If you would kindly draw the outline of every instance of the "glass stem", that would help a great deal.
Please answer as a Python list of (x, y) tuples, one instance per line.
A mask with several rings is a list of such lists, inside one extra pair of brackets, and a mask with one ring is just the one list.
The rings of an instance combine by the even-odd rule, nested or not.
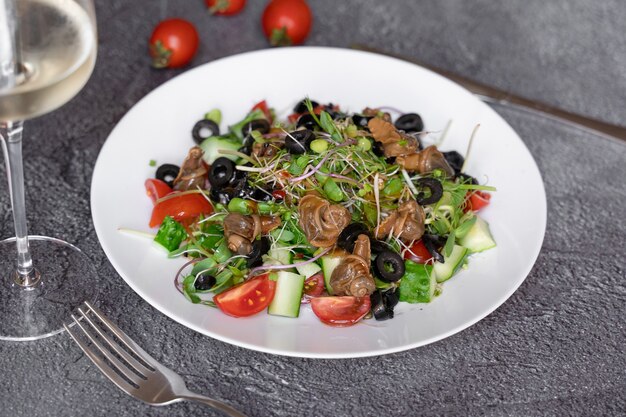
[(3, 142), (3, 148), (7, 169), (7, 174), (15, 228), (15, 234), (18, 256), (17, 269), (14, 279), (17, 284), (24, 287), (34, 287), (39, 281), (39, 274), (35, 271), (29, 249), (26, 217), (22, 149), (22, 141), (23, 121), (17, 121), (15, 122), (3, 122), (0, 126), (4, 129)]

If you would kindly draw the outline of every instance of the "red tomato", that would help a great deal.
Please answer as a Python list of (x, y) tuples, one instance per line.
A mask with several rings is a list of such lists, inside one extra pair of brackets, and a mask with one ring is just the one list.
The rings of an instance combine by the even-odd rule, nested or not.
[(317, 274), (313, 275), (305, 280), (304, 287), (304, 295), (309, 298), (318, 297), (324, 292), (325, 288), (324, 277), (322, 273)]
[(246, 3), (246, 0), (205, 0), (205, 3), (208, 8), (210, 13), (218, 15), (233, 15), (239, 13), (244, 7)]
[(334, 326), (341, 327), (350, 326), (356, 323), (364, 317), (370, 310), (371, 304), (369, 296), (364, 297), (342, 296), (331, 296), (327, 297), (320, 297), (311, 299), (311, 306), (315, 314), (323, 323)]
[(180, 221), (191, 220), (203, 214), (206, 215), (213, 213), (213, 206), (208, 202), (206, 198), (201, 195), (197, 194), (185, 194), (180, 196), (169, 198), (155, 205), (153, 210), (149, 225), (151, 227), (155, 227), (160, 225), (166, 216), (172, 216), (175, 220)]
[(276, 282), (269, 279), (269, 274), (262, 274), (215, 296), (213, 300), (219, 309), (226, 314), (235, 317), (244, 317), (253, 315), (265, 309), (270, 303), (274, 297)]
[(256, 110), (261, 110), (264, 114), (266, 118), (270, 123), (271, 124), (273, 120), (271, 112), (265, 100), (263, 100), (253, 106), (251, 110), (253, 111)]
[(472, 210), (472, 211), (476, 212), (489, 205), (491, 196), (489, 193), (480, 191), (473, 191), (475, 192), (470, 192), (467, 201), (465, 212)]
[(302, 114), (297, 113), (293, 113), (288, 116), (288, 121), (293, 124), (295, 124), (301, 115)]
[(272, 0), (267, 6), (264, 11), (262, 19), (263, 30), (272, 45), (277, 46), (293, 45), (302, 43), (308, 35), (310, 31), (312, 23), (312, 14), (310, 8), (305, 0)]
[(286, 192), (283, 190), (275, 190), (272, 192), (272, 196), (277, 200), (284, 200), (286, 195)]
[(150, 39), (149, 46), (150, 54), (153, 59), (152, 67), (159, 68), (178, 68), (187, 65), (196, 53), (199, 43), (199, 39), (198, 34), (194, 26), (186, 20), (176, 18), (162, 21), (155, 28)]
[(425, 246), (421, 239), (412, 245), (404, 254), (404, 259), (410, 260), (421, 264), (432, 263), (432, 255), (428, 251)]
[(147, 179), (145, 182), (145, 186), (146, 192), (148, 196), (152, 201), (154, 203), (159, 199), (169, 194), (173, 191), (172, 188), (163, 181), (158, 179)]

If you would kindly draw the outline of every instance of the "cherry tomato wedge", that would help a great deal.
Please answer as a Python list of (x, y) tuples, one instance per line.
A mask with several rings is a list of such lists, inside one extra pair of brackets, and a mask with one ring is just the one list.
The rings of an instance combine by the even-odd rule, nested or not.
[(275, 190), (272, 192), (272, 196), (277, 200), (284, 200), (286, 196), (286, 192), (283, 190)]
[(153, 61), (152, 65), (156, 68), (177, 68), (182, 67), (188, 64), (196, 53), (199, 43), (199, 36), (194, 26), (189, 22), (183, 19), (174, 18), (162, 21), (155, 28), (149, 42), (149, 51)]
[(244, 7), (246, 3), (246, 0), (205, 0), (205, 3), (210, 13), (217, 15), (225, 15), (223, 16), (233, 15), (239, 13)]
[(262, 100), (253, 106), (251, 110), (253, 111), (256, 110), (261, 110), (264, 114), (266, 118), (269, 121), (270, 125), (273, 121), (272, 115), (270, 110), (267, 104), (266, 100)]
[(244, 317), (253, 315), (265, 309), (271, 302), (274, 296), (276, 286), (276, 282), (270, 279), (268, 274), (262, 274), (215, 296), (213, 300), (219, 309), (226, 314), (235, 317)]
[(154, 204), (157, 200), (169, 194), (173, 191), (172, 188), (163, 181), (158, 179), (147, 179), (145, 182), (146, 193)]
[(432, 255), (428, 251), (425, 246), (421, 239), (412, 245), (404, 254), (404, 259), (410, 260), (416, 262), (422, 264), (432, 263)]
[(331, 296), (327, 297), (320, 297), (311, 299), (311, 307), (316, 316), (324, 323), (333, 326), (340, 327), (344, 327), (353, 325), (363, 318), (370, 310), (371, 304), (369, 296), (365, 297), (341, 296)]
[(469, 192), (469, 196), (467, 200), (467, 204), (465, 210), (466, 212), (471, 210), (476, 212), (487, 206), (490, 202), (491, 194), (481, 191)]
[(306, 303), (311, 298), (318, 297), (323, 294), (324, 290), (325, 290), (324, 277), (322, 273), (318, 273), (306, 279), (304, 285), (304, 295), (303, 299)]
[(166, 216), (172, 216), (175, 220), (180, 221), (192, 220), (201, 215), (208, 215), (214, 212), (213, 207), (206, 198), (198, 194), (182, 194), (184, 195), (169, 198), (156, 204), (153, 209), (149, 225), (151, 227), (155, 227), (160, 225)]

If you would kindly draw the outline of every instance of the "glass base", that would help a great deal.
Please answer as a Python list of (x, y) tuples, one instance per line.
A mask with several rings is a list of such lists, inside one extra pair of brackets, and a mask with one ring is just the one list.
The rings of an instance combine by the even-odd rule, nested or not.
[(72, 323), (71, 315), (83, 301), (95, 302), (97, 282), (97, 275), (92, 261), (81, 251), (73, 245), (54, 238), (39, 236), (29, 236), (29, 244), (34, 264), (41, 278), (37, 285), (30, 287), (24, 287), (17, 284), (15, 278), (17, 252), (15, 238), (8, 239), (0, 242), (0, 340), (23, 341), (35, 340), (58, 334), (64, 330), (63, 323)]

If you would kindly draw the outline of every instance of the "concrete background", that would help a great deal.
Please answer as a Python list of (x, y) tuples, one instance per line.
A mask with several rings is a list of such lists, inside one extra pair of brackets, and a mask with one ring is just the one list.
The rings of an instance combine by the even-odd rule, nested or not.
[[(61, 110), (27, 123), (24, 147), (30, 234), (48, 234), (74, 242), (92, 256), (101, 276), (100, 308), (164, 364), (180, 371), (190, 388), (225, 400), (252, 416), (477, 415), (623, 415), (626, 409), (626, 358), (624, 353), (626, 212), (626, 145), (530, 113), (494, 106), (519, 133), (535, 157), (546, 183), (549, 214), (544, 246), (535, 267), (520, 289), (494, 313), (465, 331), (426, 347), (382, 357), (333, 361), (284, 358), (241, 349), (201, 336), (163, 316), (136, 295), (120, 278), (101, 251), (90, 219), (89, 184), (97, 153), (115, 124), (142, 96), (180, 72), (150, 70), (146, 44), (154, 24), (163, 17), (178, 16), (194, 22), (203, 42), (192, 67), (231, 54), (268, 47), (259, 24), (264, 2), (251, 0), (242, 14), (229, 18), (207, 16), (200, 0), (174, 1), (96, 1), (100, 34), (98, 63), (88, 86)], [(346, 46), (358, 42), (408, 56), (522, 95), (621, 125), (626, 124), (626, 3), (619, 0), (490, 1), (432, 0), (425, 1), (311, 0), (315, 23), (306, 45)], [(0, 414), (10, 416), (159, 416), (214, 415), (208, 408), (188, 402), (155, 409), (126, 396), (104, 377), (64, 334), (30, 344), (0, 342)], [(0, 182), (0, 239), (12, 236), (12, 221), (6, 183)]]

